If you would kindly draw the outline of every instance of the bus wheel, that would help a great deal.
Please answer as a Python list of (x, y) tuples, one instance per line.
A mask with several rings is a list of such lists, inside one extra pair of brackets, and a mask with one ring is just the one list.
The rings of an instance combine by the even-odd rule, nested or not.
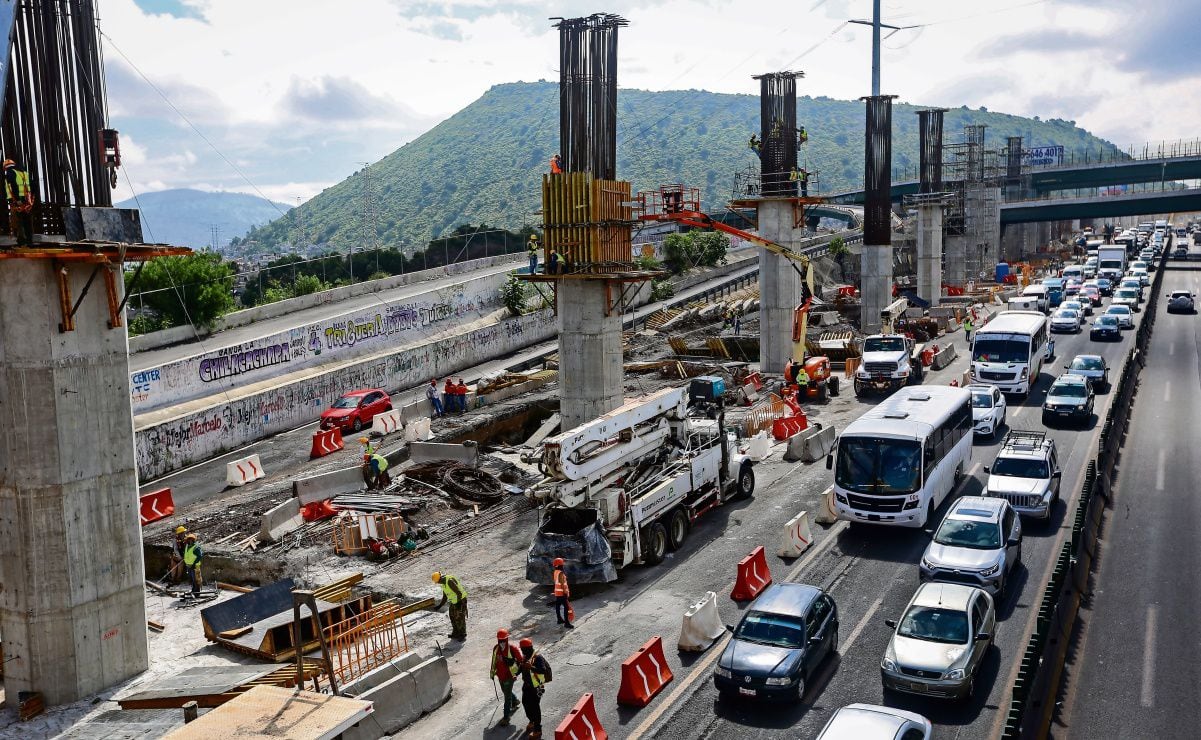
[(933, 499), (928, 503), (925, 527), (932, 528), (934, 524), (935, 508)]

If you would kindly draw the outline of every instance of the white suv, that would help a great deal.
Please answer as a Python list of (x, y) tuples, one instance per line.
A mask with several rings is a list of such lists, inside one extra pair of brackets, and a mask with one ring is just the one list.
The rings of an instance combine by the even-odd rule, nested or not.
[(1062, 473), (1058, 464), (1057, 451), (1054, 440), (1048, 438), (1045, 432), (1033, 431), (1011, 430), (1006, 436), (993, 464), (984, 468), (988, 478), (982, 496), (1004, 498), (1020, 514), (1039, 519), (1049, 519), (1059, 498)]
[(984, 589), (998, 600), (1003, 600), (1010, 574), (1020, 564), (1022, 533), (1020, 518), (1005, 499), (974, 496), (965, 496), (956, 501), (946, 515), (920, 560), (919, 577), (922, 582), (935, 581), (962, 583)]

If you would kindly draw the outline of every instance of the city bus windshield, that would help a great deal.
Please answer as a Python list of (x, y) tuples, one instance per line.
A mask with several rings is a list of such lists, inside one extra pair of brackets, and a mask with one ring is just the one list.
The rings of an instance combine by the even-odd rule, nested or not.
[(1029, 363), (1030, 346), (1028, 339), (1007, 339), (993, 338), (985, 335), (977, 337), (973, 344), (973, 361), (977, 362), (1000, 363)]
[(921, 447), (919, 441), (844, 436), (839, 441), (835, 481), (840, 487), (852, 492), (885, 495), (896, 495), (916, 492), (921, 486)]

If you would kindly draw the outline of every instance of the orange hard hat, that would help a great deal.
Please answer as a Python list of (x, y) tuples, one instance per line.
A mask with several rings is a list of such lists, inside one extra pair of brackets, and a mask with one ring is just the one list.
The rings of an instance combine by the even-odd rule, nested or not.
[(552, 563), (553, 567), (562, 567), (564, 564), (564, 559), (560, 557), (555, 557)]
[(2, 166), (5, 168), (15, 166), (14, 160), (5, 158), (3, 161)]
[(529, 638), (522, 638), (519, 643), (519, 645), (522, 649), (531, 648), (533, 647), (533, 641)]
[(509, 633), (506, 629), (502, 628), (497, 631), (497, 640), (507, 640), (509, 637)]

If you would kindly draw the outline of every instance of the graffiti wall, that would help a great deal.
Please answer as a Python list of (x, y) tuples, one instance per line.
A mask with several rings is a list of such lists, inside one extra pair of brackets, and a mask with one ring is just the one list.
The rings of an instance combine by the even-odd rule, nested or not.
[(178, 361), (131, 373), (131, 397), (135, 415), (167, 406), (211, 395), (307, 367), (376, 353), (390, 346), (412, 344), (426, 335), (444, 331), (460, 323), (468, 323), (500, 308), (499, 289), (508, 275), (497, 274), (468, 279), (456, 285), (423, 293), (390, 303), (382, 301), (377, 305), (260, 338), (254, 341), (197, 354)]
[[(140, 479), (145, 481), (317, 419), (322, 411), (348, 388), (378, 387), (390, 390), (412, 388), (433, 377), (448, 375), (556, 336), (557, 322), (553, 312), (546, 310), (414, 346), (380, 357), (375, 357), (241, 399), (222, 402), (202, 411), (136, 430), (137, 459)], [(407, 327), (423, 326), (441, 312), (425, 313), (415, 308), (412, 313), (395, 313), (391, 319), (378, 322), (348, 319), (338, 326), (326, 325), (329, 332), (301, 337), (307, 351), (316, 343), (324, 354), (331, 348), (369, 344), (396, 321)], [(247, 356), (254, 348), (211, 358), (207, 373), (226, 378), (243, 376), (272, 366), (263, 364), (283, 357), (282, 345), (295, 350), (291, 341), (260, 347), (263, 352)], [(162, 380), (145, 371), (133, 374), (144, 384)]]

